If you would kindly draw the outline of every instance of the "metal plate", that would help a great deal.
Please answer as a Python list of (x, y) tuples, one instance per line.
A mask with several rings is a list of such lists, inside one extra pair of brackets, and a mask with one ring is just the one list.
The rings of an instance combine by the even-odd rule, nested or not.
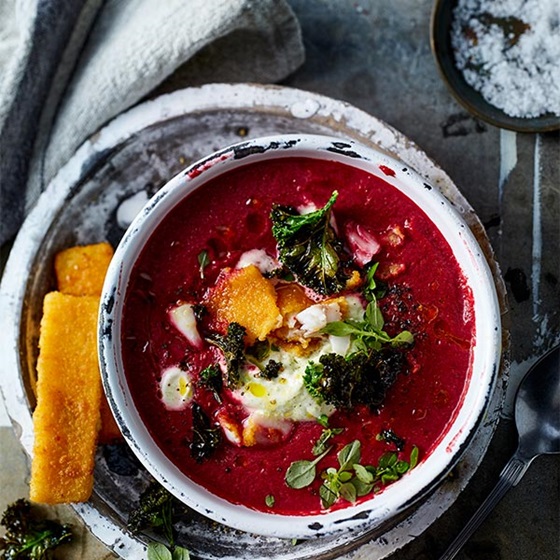
[[(272, 86), (215, 84), (179, 91), (142, 104), (116, 119), (84, 144), (53, 180), (20, 231), (7, 264), (0, 292), (0, 339), (5, 353), (0, 369), (0, 381), (8, 412), (25, 451), (31, 454), (34, 369), (37, 355), (38, 330), (44, 294), (54, 288), (53, 255), (69, 245), (107, 240), (116, 245), (123, 233), (116, 216), (120, 203), (142, 190), (150, 195), (187, 164), (219, 148), (246, 138), (282, 133), (320, 133), (352, 139), (381, 148), (416, 170), (449, 199), (475, 234), (488, 259), (498, 291), (502, 313), (506, 313), (505, 290), (487, 238), (479, 219), (447, 175), (407, 138), (379, 120), (347, 104), (304, 91)], [(296, 543), (281, 539), (266, 538), (232, 530), (189, 512), (178, 522), (179, 542), (200, 558), (289, 559), (324, 559), (342, 557), (353, 550), (352, 559), (381, 560), (420, 534), (451, 506), (481, 462), (497, 423), (505, 386), (506, 360), (502, 360), (502, 371), (486, 418), (457, 468), (458, 476), (444, 482), (428, 499), (413, 511), (372, 533), (368, 529)], [(76, 505), (75, 509), (92, 532), (121, 558), (138, 558), (145, 554), (145, 544), (124, 529), (127, 516), (150, 479), (124, 445), (100, 447), (97, 454), (94, 495), (89, 503)]]

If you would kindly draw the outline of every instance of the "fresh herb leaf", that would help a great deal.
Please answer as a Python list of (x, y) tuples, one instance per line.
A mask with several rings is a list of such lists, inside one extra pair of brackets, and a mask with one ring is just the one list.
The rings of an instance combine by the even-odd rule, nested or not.
[(353, 465), (353, 468), (356, 474), (357, 479), (364, 484), (368, 485), (373, 483), (374, 479), (373, 474), (369, 471), (362, 465), (358, 463)]
[(316, 477), (316, 464), (327, 455), (331, 448), (329, 447), (328, 449), (312, 461), (304, 460), (295, 461), (288, 468), (285, 475), (285, 482), (290, 488), (297, 489), (303, 488), (312, 484)]
[(148, 544), (147, 551), (147, 556), (148, 560), (173, 560), (172, 554), (168, 547), (162, 543), (152, 541)]
[(218, 403), (222, 402), (220, 394), (222, 390), (223, 384), (222, 374), (220, 369), (218, 365), (212, 365), (201, 370), (200, 375), (200, 383), (207, 388), (213, 393), (214, 397)]
[(410, 456), (410, 463), (409, 468), (412, 469), (416, 467), (418, 462), (419, 452), (419, 450), (417, 446), (413, 446)]
[(238, 388), (240, 381), (240, 371), (245, 361), (244, 346), (244, 339), (246, 332), (246, 328), (235, 322), (231, 322), (228, 327), (226, 336), (215, 333), (210, 334), (207, 338), (208, 342), (220, 348), (225, 358), (227, 369), (227, 386), (232, 389)]
[(193, 428), (193, 438), (190, 447), (192, 456), (197, 462), (201, 462), (212, 454), (222, 442), (220, 426), (212, 426), (210, 420), (199, 404), (195, 402), (192, 406)]
[(351, 469), (353, 465), (360, 462), (361, 454), (361, 445), (359, 440), (355, 440), (347, 445), (338, 453), (338, 459), (340, 467), (339, 471), (343, 471)]
[(319, 402), (323, 402), (322, 390), (321, 390), (323, 375), (323, 364), (310, 361), (307, 365), (303, 377), (303, 383), (309, 394)]
[(315, 443), (312, 449), (312, 452), (314, 456), (320, 455), (322, 453), (327, 449), (328, 445), (327, 445), (331, 438), (343, 432), (345, 430), (342, 428), (324, 428), (320, 436)]
[(162, 486), (153, 481), (140, 495), (139, 502), (135, 509), (130, 513), (127, 526), (134, 534), (144, 529), (150, 529), (155, 531), (165, 537), (169, 544), (173, 547), (174, 541), (174, 537), (173, 520), (175, 501), (174, 497)]
[(375, 262), (369, 266), (366, 272), (363, 290), (363, 295), (367, 301), (375, 301), (382, 298), (386, 293), (387, 287), (384, 282), (381, 282), (375, 279), (375, 274), (380, 263)]
[(190, 560), (190, 554), (188, 550), (182, 547), (176, 546), (175, 547), (172, 551), (172, 560)]
[(0, 537), (0, 557), (5, 559), (38, 560), (47, 560), (50, 556), (50, 552), (57, 547), (72, 540), (72, 533), (68, 525), (62, 525), (55, 521), (34, 518), (30, 502), (24, 499), (20, 499), (6, 507), (0, 522), (6, 529), (4, 537)]
[(357, 497), (357, 493), (356, 488), (351, 482), (344, 482), (340, 487), (339, 492), (340, 496), (344, 499), (352, 503), (356, 501)]
[(362, 497), (367, 495), (372, 492), (374, 487), (373, 483), (366, 483), (356, 476), (351, 481), (355, 488), (357, 497)]
[(294, 208), (274, 204), (271, 211), (272, 233), (277, 242), (279, 259), (295, 276), (301, 284), (310, 288), (319, 294), (326, 295), (337, 293), (344, 288), (347, 277), (341, 266), (342, 245), (330, 223), (332, 207), (337, 199), (338, 194), (335, 190), (323, 208), (306, 214), (299, 214)]
[(265, 498), (265, 503), (268, 507), (272, 508), (273, 507), (275, 503), (275, 499), (273, 495), (267, 495)]
[(210, 262), (209, 254), (207, 250), (203, 250), (198, 254), (198, 258), (199, 268), (200, 278), (203, 279), (205, 278), (205, 274), (204, 271), (206, 267)]
[(382, 314), (376, 301), (370, 301), (367, 306), (362, 321), (351, 320), (330, 322), (320, 332), (337, 336), (351, 336), (353, 342), (360, 341), (362, 348), (378, 350), (384, 345), (398, 346), (413, 343), (413, 336), (410, 332), (405, 330), (394, 337), (390, 337), (383, 329), (384, 321)]
[(338, 472), (335, 468), (330, 468), (321, 475), (324, 481), (319, 490), (319, 494), (322, 507), (326, 509), (330, 508), (337, 500), (340, 494), (340, 488), (342, 484), (339, 479)]

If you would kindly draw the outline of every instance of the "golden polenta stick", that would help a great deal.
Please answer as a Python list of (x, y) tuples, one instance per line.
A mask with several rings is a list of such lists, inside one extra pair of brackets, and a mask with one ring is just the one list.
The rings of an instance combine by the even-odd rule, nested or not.
[[(57, 279), (57, 287), (60, 292), (79, 296), (100, 295), (107, 270), (114, 251), (110, 244), (103, 242), (95, 244), (71, 247), (56, 254), (55, 259), (55, 271)], [(121, 439), (121, 434), (111, 412), (104, 392), (101, 396), (100, 409), (101, 413), (101, 428), (99, 434), (99, 443), (109, 443)]]
[(38, 364), (37, 406), (33, 417), (35, 438), (31, 472), (30, 497), (33, 501), (45, 503), (63, 503), (85, 501), (90, 497), (93, 485), (93, 470), (97, 436), (100, 425), (100, 402), (102, 390), (97, 355), (97, 331), (96, 327), (99, 301), (97, 296), (76, 296), (52, 292), (45, 296), (40, 332)]
[(100, 295), (108, 266), (113, 255), (113, 250), (110, 244), (103, 242), (96, 244), (70, 247), (56, 254), (55, 259), (55, 268), (58, 290), (63, 293), (77, 295)]

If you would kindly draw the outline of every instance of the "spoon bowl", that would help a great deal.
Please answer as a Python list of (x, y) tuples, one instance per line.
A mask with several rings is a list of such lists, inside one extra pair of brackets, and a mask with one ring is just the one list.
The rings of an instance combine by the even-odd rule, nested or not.
[(515, 420), (519, 435), (519, 452), (531, 460), (541, 454), (560, 453), (560, 347), (556, 347), (538, 360), (525, 376), (521, 383), (516, 396), (515, 413)]
[(467, 524), (440, 558), (440, 560), (452, 560), (474, 532), (482, 523), (508, 490), (518, 483), (533, 460), (539, 455), (560, 453), (560, 346), (557, 346), (540, 358), (525, 375), (517, 391), (515, 401), (515, 420), (519, 438), (518, 448), (501, 473), (497, 484)]

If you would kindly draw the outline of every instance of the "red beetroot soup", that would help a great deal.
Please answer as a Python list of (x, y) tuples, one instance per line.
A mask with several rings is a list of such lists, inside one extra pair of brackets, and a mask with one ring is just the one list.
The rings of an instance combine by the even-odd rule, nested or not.
[[(133, 401), (153, 438), (173, 463), (193, 480), (228, 501), (258, 510), (288, 515), (306, 515), (324, 511), (319, 494), (322, 473), (329, 467), (338, 468), (337, 453), (353, 440), (361, 443), (361, 465), (377, 465), (380, 457), (390, 451), (406, 462), (415, 446), (422, 461), (437, 444), (458, 410), (468, 377), (474, 337), (473, 301), (461, 270), (446, 241), (423, 211), (403, 194), (383, 180), (364, 171), (340, 163), (308, 158), (281, 158), (246, 165), (211, 180), (185, 198), (166, 217), (147, 242), (134, 267), (127, 290), (122, 319), (122, 357)], [(270, 213), (274, 204), (300, 209), (322, 208), (336, 190), (338, 194), (331, 216), (348, 265), (361, 274), (361, 280), (331, 296), (311, 295), (313, 304), (362, 291), (370, 260), (378, 264), (374, 277), (383, 290), (377, 301), (385, 322), (383, 329), (393, 336), (406, 329), (414, 336), (414, 344), (400, 349), (404, 364), (381, 404), (373, 407), (358, 403), (350, 409), (339, 408), (329, 412), (328, 427), (340, 429), (328, 441), (332, 449), (318, 462), (316, 479), (302, 490), (287, 486), (285, 474), (294, 461), (315, 459), (311, 451), (325, 427), (315, 419), (265, 424), (251, 441), (232, 437), (241, 432), (249, 414), (234, 392), (224, 386), (218, 395), (201, 381), (201, 371), (209, 367), (225, 368), (221, 349), (207, 340), (209, 332), (225, 334), (226, 325), (201, 307), (247, 252), (257, 250), (277, 259), (277, 242), (272, 233)], [(193, 405), (202, 411), (220, 442), (206, 458), (193, 456)], [(170, 311), (186, 301), (197, 313), (198, 344), (188, 340), (170, 319)], [(186, 395), (180, 407), (170, 406), (162, 394), (162, 375), (171, 370), (185, 372), (188, 387), (178, 383), (176, 390)], [(274, 276), (266, 281), (277, 291), (295, 278)], [(338, 498), (331, 508), (347, 507), (351, 502)], [(379, 437), (389, 432), (396, 439)], [(377, 484), (374, 491), (382, 491), (384, 484)]]

